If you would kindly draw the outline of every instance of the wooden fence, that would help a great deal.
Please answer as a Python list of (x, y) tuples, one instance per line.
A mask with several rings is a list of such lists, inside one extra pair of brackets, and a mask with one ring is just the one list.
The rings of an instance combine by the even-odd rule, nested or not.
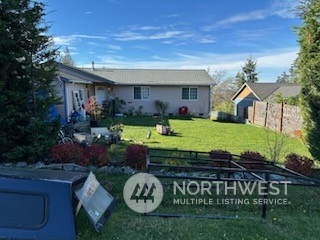
[(285, 133), (294, 136), (300, 136), (303, 122), (301, 114), (299, 107), (295, 106), (288, 105), (281, 103), (282, 104), (263, 102), (254, 102), (253, 106), (248, 108), (248, 117), (251, 123), (269, 128), (273, 130)]

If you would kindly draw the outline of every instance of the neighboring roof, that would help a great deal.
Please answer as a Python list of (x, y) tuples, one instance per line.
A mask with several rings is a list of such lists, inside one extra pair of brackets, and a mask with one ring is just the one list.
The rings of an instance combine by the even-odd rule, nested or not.
[(284, 97), (289, 97), (296, 96), (299, 94), (300, 90), (300, 85), (296, 83), (246, 83), (241, 86), (241, 87), (237, 92), (232, 98), (233, 101), (240, 93), (241, 93), (244, 88), (248, 87), (254, 95), (258, 100), (263, 101), (269, 98), (278, 94), (280, 94)]
[(299, 95), (301, 89), (299, 84), (294, 84), (293, 82), (293, 84), (281, 86), (276, 90), (272, 93), (272, 96), (277, 96), (275, 95), (281, 94), (281, 96), (285, 98)]
[(204, 70), (182, 70), (160, 69), (114, 69), (98, 68), (92, 69), (86, 68), (82, 68), (81, 70), (88, 73), (98, 76), (111, 81), (116, 85), (190, 85), (205, 86), (209, 86), (214, 84), (213, 80), (209, 74)]

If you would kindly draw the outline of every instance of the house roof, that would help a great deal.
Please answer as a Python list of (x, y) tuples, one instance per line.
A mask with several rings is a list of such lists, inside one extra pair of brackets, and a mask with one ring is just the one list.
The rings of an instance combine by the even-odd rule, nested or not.
[(233, 101), (241, 92), (242, 92), (244, 88), (249, 88), (254, 95), (258, 100), (263, 101), (267, 99), (269, 99), (278, 94), (280, 94), (284, 97), (289, 97), (296, 96), (299, 94), (300, 90), (300, 85), (296, 83), (246, 83), (241, 86), (241, 87), (232, 98)]
[(94, 74), (87, 72), (75, 67), (68, 66), (58, 62), (56, 62), (57, 66), (59, 71), (64, 73), (66, 75), (64, 76), (60, 76), (61, 80), (65, 81), (66, 82), (88, 83), (93, 83), (91, 82), (99, 83), (103, 83), (114, 84), (113, 82), (109, 80)]
[(183, 70), (161, 69), (118, 69), (96, 68), (94, 70), (90, 68), (81, 68), (82, 71), (92, 74), (111, 81), (116, 85), (185, 85), (208, 86), (213, 85), (213, 80), (209, 74), (204, 70)]

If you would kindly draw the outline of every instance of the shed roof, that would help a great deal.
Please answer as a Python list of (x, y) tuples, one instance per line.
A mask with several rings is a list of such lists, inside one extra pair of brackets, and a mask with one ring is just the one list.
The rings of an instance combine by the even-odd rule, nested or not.
[(233, 101), (240, 93), (241, 93), (244, 88), (248, 87), (258, 100), (263, 101), (269, 98), (278, 94), (280, 94), (284, 97), (289, 97), (298, 95), (300, 91), (300, 85), (297, 83), (246, 83), (241, 86), (241, 87), (237, 92), (232, 98)]

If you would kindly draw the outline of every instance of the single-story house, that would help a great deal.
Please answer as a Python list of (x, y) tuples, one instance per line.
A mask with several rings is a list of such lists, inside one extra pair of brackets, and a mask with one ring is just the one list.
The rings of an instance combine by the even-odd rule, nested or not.
[(116, 98), (123, 100), (125, 103), (121, 113), (125, 113), (133, 109), (137, 110), (139, 109), (145, 114), (152, 114), (157, 113), (153, 101), (160, 100), (169, 104), (165, 114), (177, 114), (179, 110), (182, 106), (186, 106), (191, 114), (198, 115), (203, 115), (207, 116), (210, 111), (211, 86), (213, 85), (213, 81), (210, 75), (204, 70), (184, 70), (162, 69), (119, 69), (97, 68), (79, 68), (72, 67), (57, 63), (58, 69), (57, 76), (55, 80), (57, 91), (62, 100), (62, 104), (57, 106), (59, 111), (63, 117), (68, 118), (73, 111), (84, 112), (83, 105), (88, 100), (90, 96), (96, 96), (98, 104), (108, 103)]
[(232, 98), (234, 105), (234, 115), (239, 116), (244, 118), (248, 118), (248, 107), (253, 105), (254, 100), (255, 101), (274, 102), (275, 98), (280, 95), (284, 98), (293, 97), (299, 95), (300, 91), (300, 85), (296, 83), (244, 83)]

